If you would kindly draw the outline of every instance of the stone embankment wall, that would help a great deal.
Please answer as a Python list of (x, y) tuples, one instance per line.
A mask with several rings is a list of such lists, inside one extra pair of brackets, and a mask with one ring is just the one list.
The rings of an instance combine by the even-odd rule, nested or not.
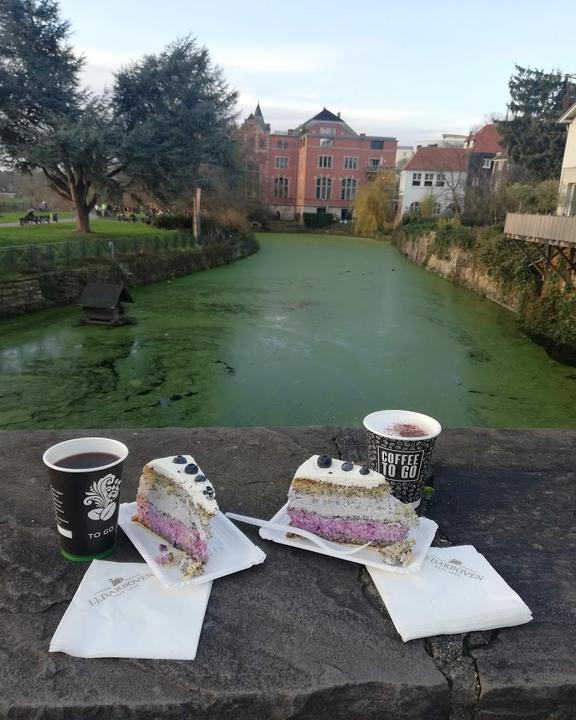
[(256, 238), (247, 235), (224, 242), (197, 249), (185, 250), (158, 255), (133, 256), (114, 262), (99, 262), (78, 268), (41, 273), (3, 283), (0, 277), (0, 319), (55, 306), (76, 303), (87, 282), (125, 283), (130, 287), (141, 286), (179, 277), (231, 263), (254, 253), (260, 248)]
[(458, 284), (468, 288), (516, 313), (518, 312), (518, 298), (510, 291), (506, 291), (502, 286), (490, 273), (488, 267), (469, 250), (452, 247), (446, 257), (441, 257), (434, 253), (435, 232), (433, 231), (412, 237), (404, 233), (396, 233), (394, 243), (402, 254), (431, 271)]

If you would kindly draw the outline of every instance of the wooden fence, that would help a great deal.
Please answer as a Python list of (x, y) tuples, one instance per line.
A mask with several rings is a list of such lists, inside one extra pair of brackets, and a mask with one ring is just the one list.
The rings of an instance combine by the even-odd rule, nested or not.
[(139, 238), (135, 237), (117, 238), (113, 240), (93, 239), (72, 240), (58, 243), (42, 243), (30, 245), (19, 245), (0, 247), (0, 274), (17, 273), (36, 273), (76, 266), (85, 261), (104, 260), (113, 261), (118, 258), (137, 255), (170, 253), (199, 247), (190, 233), (184, 232), (165, 236)]
[(576, 216), (562, 216), (527, 214), (509, 213), (506, 217), (504, 233), (512, 238), (532, 242), (568, 247), (576, 247)]

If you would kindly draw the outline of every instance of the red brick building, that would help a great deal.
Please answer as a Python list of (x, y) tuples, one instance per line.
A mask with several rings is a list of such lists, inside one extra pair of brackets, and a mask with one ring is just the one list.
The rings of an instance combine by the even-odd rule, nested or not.
[(284, 132), (272, 132), (265, 122), (259, 104), (243, 123), (240, 132), (244, 145), (248, 192), (261, 198), (271, 211), (286, 219), (300, 219), (303, 213), (330, 213), (339, 219), (350, 219), (357, 189), (362, 183), (374, 178), (379, 169), (395, 167), (397, 139), (389, 137), (358, 134), (338, 115), (324, 109), (295, 129)]

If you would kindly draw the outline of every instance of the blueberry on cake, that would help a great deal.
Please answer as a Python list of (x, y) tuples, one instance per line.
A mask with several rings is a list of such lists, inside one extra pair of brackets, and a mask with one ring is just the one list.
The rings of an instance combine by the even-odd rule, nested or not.
[(288, 512), (291, 525), (314, 533), (323, 538), (333, 541), (352, 544), (370, 544), (380, 550), (386, 562), (397, 565), (404, 565), (410, 561), (413, 540), (407, 538), (410, 529), (418, 524), (418, 517), (412, 508), (398, 500), (391, 494), (389, 485), (383, 476), (368, 467), (338, 460), (326, 455), (314, 455), (303, 463), (296, 472), (290, 487), (288, 498)]
[(140, 480), (137, 495), (137, 521), (158, 535), (172, 546), (183, 553), (183, 557), (173, 553), (164, 544), (160, 545), (159, 563), (168, 564), (178, 557), (181, 569), (186, 576), (201, 575), (208, 560), (208, 541), (210, 537), (210, 520), (219, 512), (214, 489), (192, 456), (186, 455), (177, 455), (153, 460), (145, 465)]

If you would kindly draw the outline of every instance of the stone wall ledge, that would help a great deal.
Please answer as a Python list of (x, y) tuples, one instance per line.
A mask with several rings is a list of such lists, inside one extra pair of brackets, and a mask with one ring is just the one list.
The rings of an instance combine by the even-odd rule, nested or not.
[(82, 267), (40, 273), (4, 282), (0, 276), (0, 319), (57, 306), (73, 304), (77, 302), (87, 282), (125, 283), (129, 287), (136, 287), (172, 279), (231, 263), (256, 252), (260, 247), (257, 241), (251, 234), (189, 250), (182, 250), (158, 254), (147, 254), (127, 256), (119, 261), (92, 262)]
[[(214, 582), (195, 662), (107, 659), (85, 660), (47, 652), (48, 643), (87, 567), (67, 562), (59, 555), (49, 490), (40, 455), (49, 445), (70, 437), (101, 434), (118, 438), (130, 446), (122, 492), (124, 501), (134, 498), (141, 466), (153, 457), (186, 452), (195, 454), (215, 485), (221, 509), (268, 518), (283, 504), (295, 468), (313, 452), (354, 460), (366, 457), (361, 431), (327, 427), (300, 428), (197, 428), (0, 431), (0, 564), (2, 579), (0, 594), (0, 718), (137, 718), (141, 720), (184, 717), (220, 720), (442, 720), (572, 720), (576, 703), (576, 624), (574, 503), (576, 430), (450, 429), (440, 435), (435, 454), (435, 492), (424, 512), (440, 524), (436, 544), (473, 544), (531, 607), (535, 621), (520, 627), (402, 643), (362, 566), (260, 540), (256, 528), (243, 525), (242, 530), (268, 554), (264, 564)], [(113, 561), (140, 561), (140, 556), (121, 531)]]

